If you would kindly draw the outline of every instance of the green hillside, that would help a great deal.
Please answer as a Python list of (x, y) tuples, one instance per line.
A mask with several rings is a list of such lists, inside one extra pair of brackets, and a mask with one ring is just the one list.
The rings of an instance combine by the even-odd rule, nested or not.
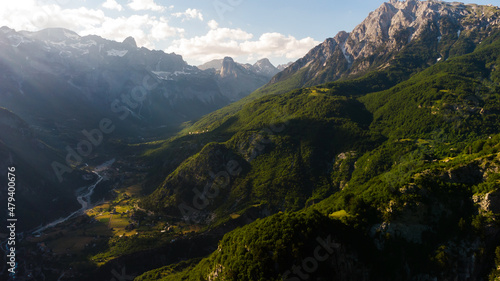
[[(495, 248), (500, 244), (486, 229), (498, 228), (497, 213), (484, 207), (485, 194), (498, 190), (500, 161), (499, 99), (500, 77), (498, 73), (500, 41), (492, 37), (471, 53), (439, 62), (406, 80), (407, 73), (394, 80), (404, 80), (390, 89), (391, 82), (379, 87), (371, 80), (342, 81), (260, 98), (246, 104), (206, 134), (227, 136), (224, 141), (207, 145), (196, 155), (188, 159), (167, 177), (159, 189), (142, 202), (145, 207), (154, 211), (172, 213), (180, 205), (197, 196), (193, 189), (203, 190), (210, 176), (203, 167), (211, 167), (214, 173), (229, 166), (241, 168), (240, 172), (230, 176), (216, 194), (213, 184), (204, 195), (217, 194), (213, 198), (216, 202), (198, 210), (197, 223), (215, 223), (229, 219), (232, 213), (243, 213), (248, 206), (264, 206), (270, 213), (287, 212), (268, 217), (226, 234), (213, 254), (199, 262), (167, 267), (146, 273), (136, 280), (222, 280), (286, 280), (287, 270), (310, 256), (322, 234), (334, 235), (341, 246), (311, 273), (312, 280), (330, 280), (339, 274), (352, 273), (351, 277), (342, 275), (338, 280), (410, 280), (408, 276), (437, 276), (443, 280), (454, 277), (465, 278), (464, 267), (474, 268), (477, 277), (494, 279)], [(359, 91), (348, 90), (351, 85), (368, 85)], [(337, 264), (339, 258), (351, 266), (346, 269)], [(362, 247), (352, 241), (368, 241), (370, 246)], [(383, 69), (366, 77), (385, 75)], [(480, 266), (469, 260), (472, 255), (480, 262)]]

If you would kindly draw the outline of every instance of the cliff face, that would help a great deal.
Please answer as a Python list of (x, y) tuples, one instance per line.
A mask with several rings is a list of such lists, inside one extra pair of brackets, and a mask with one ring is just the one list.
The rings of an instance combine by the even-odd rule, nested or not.
[[(453, 55), (472, 51), (492, 30), (498, 28), (500, 21), (500, 8), (492, 6), (466, 5), (459, 3), (449, 3), (437, 1), (419, 1), (415, 0), (399, 1), (393, 0), (388, 3), (384, 3), (376, 10), (370, 13), (366, 19), (349, 33), (341, 31), (335, 37), (326, 39), (323, 43), (314, 48), (305, 56), (271, 79), (271, 84), (283, 81), (295, 75), (301, 74), (301, 86), (309, 86), (337, 80), (344, 77), (363, 74), (370, 70), (387, 67), (396, 54), (406, 47), (419, 41), (424, 40), (427, 48), (435, 53), (434, 61), (444, 60)], [(453, 50), (465, 44), (465, 50)]]
[(232, 58), (228, 57), (227, 57), (223, 59), (221, 71), (220, 70), (220, 75), (222, 78), (231, 77), (236, 78), (238, 77), (238, 73), (236, 71), (236, 64)]
[(253, 64), (243, 64), (236, 62), (230, 57), (226, 57), (222, 59), (213, 60), (197, 67), (202, 70), (212, 71), (222, 93), (232, 101), (236, 101), (246, 96), (257, 89), (268, 83), (271, 78), (280, 71), (278, 68), (274, 67), (270, 61), (266, 58), (260, 60)]

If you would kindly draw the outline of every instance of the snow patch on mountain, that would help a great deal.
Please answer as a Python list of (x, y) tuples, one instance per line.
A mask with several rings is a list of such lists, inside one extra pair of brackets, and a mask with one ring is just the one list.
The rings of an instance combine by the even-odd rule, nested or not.
[(128, 50), (122, 50), (110, 49), (112, 50), (108, 50), (107, 53), (108, 56), (116, 56), (121, 57), (125, 56), (128, 52)]

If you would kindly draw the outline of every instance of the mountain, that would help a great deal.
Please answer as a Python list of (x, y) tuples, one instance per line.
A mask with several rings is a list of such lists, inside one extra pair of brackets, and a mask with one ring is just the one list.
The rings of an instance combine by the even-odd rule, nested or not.
[[(69, 175), (66, 182), (59, 182), (51, 166), (53, 162), (65, 163), (64, 154), (46, 144), (42, 139), (49, 133), (39, 128), (30, 125), (12, 112), (0, 107), (0, 153), (1, 157), (0, 168), (7, 172), (8, 167), (15, 167), (16, 185), (15, 199), (18, 206), (22, 206), (15, 212), (19, 218), (24, 218), (16, 225), (20, 231), (35, 227), (52, 219), (64, 216), (79, 207), (74, 195), (78, 187), (90, 184), (81, 177), (89, 174), (85, 172), (76, 172)], [(7, 202), (7, 192), (0, 194), (1, 202)], [(7, 187), (7, 182), (1, 181)]]
[(128, 38), (122, 43), (106, 40), (97, 36), (81, 36), (67, 29), (53, 28), (36, 32), (16, 31), (3, 26), (0, 30), (0, 45), (2, 52), (0, 59), (0, 105), (3, 115), (11, 115), (4, 125), (13, 124), (13, 119), (18, 125), (18, 132), (11, 127), (4, 130), (1, 137), (2, 149), (25, 176), (20, 181), (19, 202), (38, 200), (37, 204), (27, 203), (23, 212), (34, 214), (45, 208), (40, 216), (28, 215), (20, 226), (20, 230), (46, 223), (80, 208), (75, 196), (76, 190), (90, 184), (95, 177), (84, 165), (97, 165), (113, 158), (113, 149), (108, 144), (118, 139), (137, 141), (147, 138), (170, 135), (184, 122), (197, 118), (229, 103), (229, 99), (223, 95), (212, 74), (203, 72), (189, 65), (178, 55), (138, 48), (133, 38)]
[[(107, 174), (115, 187), (105, 203), (90, 210), (86, 214), (46, 233), (46, 237), (26, 237), (26, 262), (30, 276), (66, 280), (109, 280), (117, 278), (143, 280), (496, 280), (500, 275), (499, 175), (500, 167), (500, 75), (497, 68), (500, 63), (500, 7), (425, 1), (386, 2), (351, 33), (339, 33), (275, 76), (270, 83), (237, 102), (205, 116), (173, 137), (164, 140), (145, 143), (114, 141), (106, 155), (132, 155)], [(205, 70), (224, 79), (237, 79), (246, 68), (228, 57), (222, 61), (220, 70)], [(37, 266), (41, 256), (51, 268)], [(465, 28), (458, 35), (457, 26)]]
[[(247, 104), (223, 124), (207, 133), (204, 138), (226, 137), (217, 143), (210, 143), (171, 173), (153, 194), (143, 200), (143, 206), (158, 213), (178, 216), (191, 223), (206, 225), (226, 224), (236, 218), (246, 217), (257, 208), (263, 217), (266, 212), (275, 214), (227, 233), (210, 256), (193, 262), (167, 266), (144, 274), (137, 280), (181, 280), (218, 278), (228, 280), (284, 280), (308, 276), (313, 280), (370, 280), (406, 280), (431, 279), (484, 280), (490, 276), (498, 276), (495, 270), (495, 248), (500, 253), (498, 215), (498, 159), (500, 132), (498, 125), (500, 109), (497, 99), (500, 79), (495, 65), (500, 61), (500, 27), (492, 27), (491, 35), (471, 53), (440, 62), (383, 91), (372, 88), (368, 94), (357, 96), (342, 92), (342, 83), (358, 84), (356, 79), (296, 90), (280, 95), (269, 95)], [(325, 255), (313, 256), (320, 251)]]
[[(500, 80), (496, 66), (500, 58), (500, 11), (498, 7), (439, 2), (392, 1), (384, 4), (351, 33), (341, 33), (314, 49), (305, 57), (275, 77), (269, 85), (233, 106), (204, 117), (198, 125), (209, 124), (203, 137), (207, 145), (180, 165), (160, 183), (157, 190), (142, 201), (142, 206), (157, 213), (173, 215), (191, 223), (212, 226), (225, 224), (259, 210), (262, 219), (227, 233), (210, 256), (199, 260), (169, 265), (146, 273), (137, 280), (300, 280), (489, 280), (497, 278), (500, 253), (498, 214), (498, 151), (500, 107), (497, 100)], [(288, 87), (301, 87), (308, 84), (316, 85), (288, 91)], [(408, 34), (403, 41), (396, 40), (398, 34)], [(359, 40), (357, 44), (349, 45), (351, 39)], [(313, 256), (323, 250), (324, 256)], [(345, 55), (341, 46), (347, 45)]]
[(394, 58), (405, 49), (424, 41), (429, 53), (424, 60), (414, 67), (425, 67), (439, 60), (445, 60), (456, 55), (464, 54), (472, 51), (475, 45), (482, 41), (489, 34), (483, 30), (492, 25), (497, 25), (500, 19), (497, 9), (491, 6), (465, 5), (457, 2), (449, 3), (437, 1), (419, 1), (415, 0), (401, 1), (394, 0), (384, 4), (369, 14), (367, 18), (350, 32), (341, 31), (335, 36), (326, 40), (272, 79), (271, 84), (282, 83), (287, 80), (295, 80), (293, 87), (300, 86), (311, 86), (349, 77), (358, 77), (376, 69), (385, 69), (394, 64)]
[(256, 73), (268, 76), (272, 76), (271, 77), (278, 73), (280, 70), (273, 65), (267, 58), (265, 58), (256, 62), (253, 66), (253, 68)]
[(198, 66), (199, 69), (204, 70), (210, 69), (214, 69), (219, 72), (223, 67), (224, 61), (228, 62), (232, 59), (235, 64), (239, 65), (248, 70), (257, 74), (271, 77), (278, 73), (282, 69), (279, 69), (273, 65), (266, 57), (258, 61), (254, 65), (248, 64), (243, 64), (235, 62), (232, 58), (228, 57), (222, 59), (216, 59), (203, 64)]
[[(492, 26), (498, 26), (500, 15), (496, 6), (465, 5), (457, 2), (426, 1), (408, 0), (406, 1), (392, 1), (384, 4), (369, 14), (367, 18), (350, 32), (341, 31), (333, 37), (328, 39), (308, 52), (304, 57), (298, 60), (276, 75), (268, 83), (240, 101), (209, 114), (197, 122), (190, 130), (204, 128), (219, 122), (238, 111), (246, 103), (269, 94), (284, 93), (297, 88), (341, 80), (356, 79), (371, 81), (379, 80), (379, 90), (387, 89), (407, 79), (413, 74), (440, 61), (472, 52), (477, 45), (491, 35)], [(367, 91), (359, 88), (355, 90), (365, 94)]]
[[(81, 37), (75, 33), (64, 29), (48, 29), (37, 32), (19, 32), (3, 27), (0, 33), (0, 42), (5, 54), (1, 62), (3, 67), (2, 78), (2, 89), (3, 97), (0, 105), (15, 112), (28, 121), (49, 118), (64, 121), (74, 117), (79, 123), (83, 120), (94, 121), (94, 116), (113, 117), (127, 129), (154, 128), (162, 126), (176, 127), (183, 122), (193, 119), (227, 104), (229, 100), (221, 92), (213, 76), (187, 64), (180, 56), (136, 47), (134, 38), (128, 38), (122, 43), (106, 40), (96, 36), (87, 36)], [(125, 125), (120, 121), (130, 117), (129, 123)]]
[(281, 71), (285, 70), (285, 69), (294, 63), (295, 62), (289, 62), (285, 64), (281, 64), (277, 66), (277, 69)]
[(258, 61), (253, 65), (247, 64), (242, 64), (235, 62), (231, 57), (226, 57), (225, 59), (213, 60), (197, 67), (202, 70), (207, 70), (211, 69), (215, 71), (220, 86), (226, 96), (233, 95), (231, 100), (236, 101), (246, 96), (255, 90), (266, 84), (279, 70), (271, 64), (271, 62), (267, 59), (262, 59)]
[[(128, 37), (122, 42), (110, 41), (97, 36), (80, 36), (75, 32), (61, 28), (49, 28), (37, 32), (17, 31), (3, 26), (0, 30), (0, 46), (3, 54), (0, 58), (0, 106), (4, 112), (16, 117), (25, 136), (19, 140), (11, 139), (16, 135), (2, 135), (4, 152), (13, 156), (20, 169), (31, 175), (25, 177), (27, 191), (18, 193), (21, 201), (38, 198), (40, 208), (47, 206), (47, 210), (43, 216), (27, 216), (33, 219), (23, 221), (26, 227), (34, 227), (78, 209), (79, 205), (75, 199), (74, 191), (91, 182), (82, 178), (94, 178), (85, 165), (97, 165), (114, 158), (121, 159), (124, 155), (116, 155), (116, 143), (121, 141), (134, 142), (163, 138), (177, 132), (184, 122), (194, 120), (233, 101), (266, 83), (270, 79), (257, 76), (258, 86), (245, 91), (221, 81), (212, 71), (202, 71), (186, 63), (181, 56), (137, 47), (134, 38)], [(103, 122), (109, 125), (110, 132), (101, 131)], [(26, 207), (25, 212), (34, 211)], [(30, 185), (38, 187), (27, 189)]]

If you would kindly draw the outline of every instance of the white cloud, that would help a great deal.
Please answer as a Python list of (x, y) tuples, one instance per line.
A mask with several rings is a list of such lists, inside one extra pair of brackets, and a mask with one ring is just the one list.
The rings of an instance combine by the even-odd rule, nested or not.
[(84, 8), (72, 9), (64, 9), (59, 6), (54, 4), (48, 5), (39, 4), (34, 0), (17, 0), (19, 1), (6, 2), (1, 5), (0, 14), (0, 26), (6, 26), (19, 30), (37, 31), (45, 28), (54, 27), (63, 27), (74, 31), (83, 36), (93, 34), (112, 40), (122, 41), (129, 36), (133, 36), (136, 40), (138, 46), (143, 46), (149, 48), (155, 48), (156, 43), (169, 37), (181, 35), (184, 33), (184, 29), (170, 26), (167, 19), (163, 17), (158, 18), (153, 16), (145, 15), (135, 15), (124, 17), (113, 18), (106, 16), (102, 10), (97, 10)]
[[(257, 38), (252, 34), (241, 29), (223, 28), (214, 20), (210, 20), (207, 24), (209, 30), (203, 35), (185, 38), (185, 29), (170, 25), (168, 16), (159, 17), (146, 14), (125, 16), (114, 18), (107, 16), (103, 10), (85, 8), (69, 9), (63, 8), (53, 2), (30, 0), (17, 0), (15, 1), (5, 1), (0, 4), (0, 26), (6, 26), (19, 30), (35, 31), (50, 27), (63, 27), (74, 31), (82, 35), (94, 34), (112, 40), (121, 41), (129, 36), (133, 36), (139, 46), (154, 48), (168, 44), (167, 52), (173, 52), (183, 55), (185, 59), (193, 63), (202, 62), (226, 56), (230, 56), (240, 59), (256, 59), (265, 57), (283, 60), (294, 60), (304, 55), (313, 47), (320, 43), (309, 37), (301, 39), (277, 33), (266, 33)], [(155, 3), (142, 0), (142, 4)], [(197, 10), (189, 14), (197, 15)], [(100, 3), (112, 2), (100, 0)], [(136, 0), (128, 4), (141, 2)], [(163, 7), (168, 10), (172, 7)]]
[(82, 27), (100, 25), (106, 18), (103, 11), (85, 8), (71, 9), (63, 9), (59, 6), (54, 4), (46, 5), (39, 5), (36, 1), (30, 0), (18, 0), (6, 5), (4, 4), (0, 10), (0, 25), (4, 25), (17, 30), (21, 30), (36, 31), (44, 28), (53, 27), (62, 27), (76, 31), (80, 31)]
[(210, 28), (211, 29), (217, 29), (219, 25), (215, 20), (210, 20), (208, 23), (208, 25)]
[(167, 49), (166, 52), (174, 52), (182, 55), (187, 58), (197, 59), (201, 61), (207, 61), (212, 59), (221, 57), (226, 55), (233, 56), (239, 51), (239, 41), (252, 39), (253, 35), (240, 29), (219, 28), (210, 30), (205, 36), (197, 36), (189, 39), (183, 38), (173, 41), (172, 46)]
[(91, 34), (96, 34), (105, 38), (121, 41), (127, 37), (130, 36), (134, 37), (138, 45), (153, 49), (155, 46), (155, 42), (184, 33), (184, 29), (171, 27), (166, 19), (162, 17), (158, 19), (158, 18), (147, 15), (135, 15), (128, 17), (121, 17), (114, 19), (108, 18), (101, 24), (93, 28), (89, 28), (82, 31), (82, 35)]
[(106, 2), (102, 4), (103, 7), (109, 9), (113, 10), (122, 11), (123, 9), (122, 5), (119, 4), (115, 1), (117, 0), (107, 0)]
[(256, 41), (247, 41), (240, 44), (241, 49), (244, 53), (253, 54), (258, 54), (261, 56), (274, 56), (285, 57), (289, 59), (297, 58), (303, 56), (312, 48), (321, 42), (317, 41), (310, 37), (307, 37), (299, 40), (292, 36), (288, 36), (278, 33), (265, 33)]
[(173, 13), (172, 15), (179, 18), (181, 17), (185, 17), (184, 18), (183, 20), (188, 19), (198, 19), (202, 21), (203, 21), (203, 15), (200, 10), (194, 9), (189, 8), (184, 12)]
[(152, 27), (151, 31), (151, 35), (150, 37), (155, 40), (158, 41), (171, 37), (175, 36), (179, 34), (184, 34), (185, 30), (181, 28), (176, 28), (169, 25), (167, 20), (163, 17), (158, 20), (159, 21), (154, 20), (149, 23)]
[(288, 36), (278, 33), (266, 33), (262, 35), (256, 40), (251, 40), (253, 35), (240, 29), (219, 28), (215, 21), (208, 22), (210, 29), (206, 35), (189, 38), (182, 38), (173, 41), (171, 47), (167, 48), (165, 52), (174, 52), (183, 55), (184, 59), (194, 60), (198, 62), (204, 62), (225, 56), (238, 57), (244, 56), (248, 59), (261, 58), (285, 58), (290, 60), (297, 59), (303, 56), (312, 48), (320, 43), (309, 37), (298, 39), (292, 36)]
[(136, 11), (145, 10), (159, 11), (163, 11), (167, 8), (159, 5), (154, 2), (154, 0), (131, 0), (133, 1), (127, 5), (131, 8), (131, 9)]

